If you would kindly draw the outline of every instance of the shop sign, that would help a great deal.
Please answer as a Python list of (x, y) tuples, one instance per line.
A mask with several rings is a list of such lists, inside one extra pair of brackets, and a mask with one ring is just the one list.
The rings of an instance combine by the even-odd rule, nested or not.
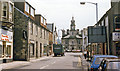
[(1, 39), (3, 41), (9, 41), (9, 37), (6, 35), (2, 34)]
[(114, 32), (113, 35), (113, 41), (120, 41), (120, 32)]

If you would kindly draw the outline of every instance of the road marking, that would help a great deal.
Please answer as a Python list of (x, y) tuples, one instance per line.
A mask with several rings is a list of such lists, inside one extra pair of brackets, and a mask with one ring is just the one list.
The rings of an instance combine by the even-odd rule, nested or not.
[(51, 63), (53, 64), (57, 63), (55, 62)]
[(49, 66), (50, 65), (47, 65), (42, 67), (39, 69), (43, 69)]
[(57, 62), (54, 62), (50, 64), (42, 67), (39, 69), (43, 69), (51, 65), (51, 64), (55, 64)]

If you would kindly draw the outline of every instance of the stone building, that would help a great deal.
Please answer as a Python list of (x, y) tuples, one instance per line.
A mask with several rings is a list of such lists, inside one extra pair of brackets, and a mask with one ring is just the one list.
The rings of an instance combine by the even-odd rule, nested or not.
[[(44, 17), (40, 15), (35, 15), (35, 10), (28, 2), (24, 1), (25, 2), (14, 2), (15, 6), (14, 13), (15, 13), (14, 18), (15, 23), (14, 30), (14, 60), (30, 60), (32, 58), (40, 58), (40, 57), (45, 55), (46, 54), (46, 50), (45, 50), (49, 44), (49, 30), (44, 26), (46, 23), (46, 19), (42, 18)], [(36, 18), (39, 17), (38, 19)]]
[(87, 28), (83, 28), (83, 30), (81, 30), (82, 38), (83, 43), (82, 46), (82, 51), (86, 50), (86, 49), (88, 46), (88, 29)]
[(65, 30), (62, 30), (62, 43), (66, 50), (72, 50), (70, 51), (75, 50), (82, 50), (82, 37), (78, 28), (76, 31), (75, 27), (76, 28), (74, 17), (72, 17), (70, 28), (71, 29), (67, 29), (67, 34)]
[(91, 46), (92, 51), (96, 52), (100, 54), (116, 55), (120, 57), (120, 37), (119, 39), (120, 35), (120, 0), (111, 0), (111, 7), (101, 18), (95, 25), (100, 26), (105, 26), (106, 28), (105, 32), (106, 30), (106, 41), (107, 39), (106, 43), (99, 43), (96, 45), (96, 49), (99, 51), (94, 51), (93, 47), (95, 46)]
[(51, 50), (50, 51), (52, 55), (53, 51), (53, 44), (56, 44), (57, 43), (57, 39), (58, 35), (57, 34), (56, 27), (54, 25), (56, 24), (52, 23), (47, 23), (47, 29), (50, 30), (49, 35), (49, 42), (50, 48)]
[[(0, 0), (0, 64), (2, 61), (5, 62), (12, 61), (13, 59), (13, 29), (12, 31), (14, 23), (13, 17), (14, 19), (14, 10), (13, 6), (14, 8), (14, 3), (9, 0)], [(3, 61), (4, 58), (5, 61)]]

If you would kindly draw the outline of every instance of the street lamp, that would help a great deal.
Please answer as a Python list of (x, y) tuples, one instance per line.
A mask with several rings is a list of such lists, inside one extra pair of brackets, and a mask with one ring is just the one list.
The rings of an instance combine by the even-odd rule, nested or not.
[(80, 2), (81, 5), (85, 5), (85, 3), (88, 3), (96, 5), (96, 22), (98, 22), (98, 4), (97, 3), (89, 2)]

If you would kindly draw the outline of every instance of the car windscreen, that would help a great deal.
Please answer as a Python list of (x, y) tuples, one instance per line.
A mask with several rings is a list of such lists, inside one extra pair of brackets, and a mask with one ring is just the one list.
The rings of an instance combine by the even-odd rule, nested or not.
[(106, 58), (116, 58), (114, 57), (97, 57), (95, 61), (95, 64), (100, 64), (103, 59)]
[(101, 62), (104, 58), (97, 57), (99, 58), (96, 58), (95, 64), (100, 64)]
[(120, 62), (109, 62), (107, 66), (107, 69), (120, 69)]

